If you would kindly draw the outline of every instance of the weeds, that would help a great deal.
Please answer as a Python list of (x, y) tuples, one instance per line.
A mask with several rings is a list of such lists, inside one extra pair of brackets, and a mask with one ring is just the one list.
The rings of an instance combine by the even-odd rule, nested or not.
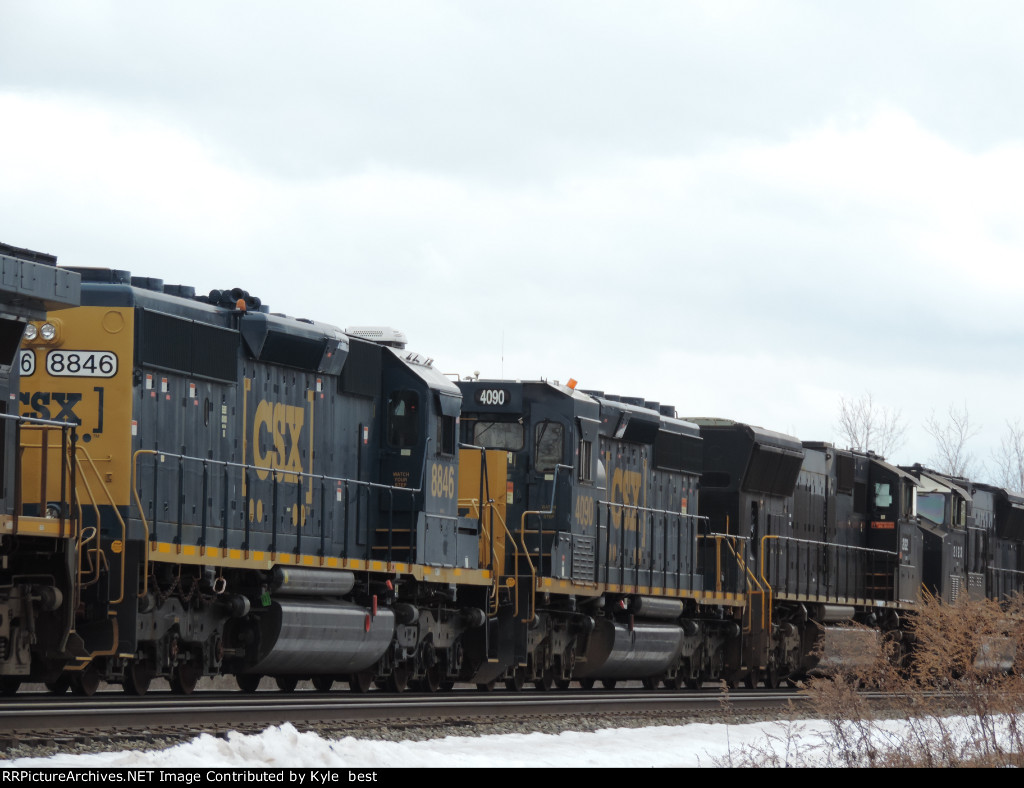
[(782, 735), (767, 737), (764, 745), (729, 754), (726, 765), (735, 766), (958, 767), (1024, 766), (1024, 602), (1018, 597), (1007, 602), (973, 601), (949, 605), (928, 596), (906, 624), (900, 637), (889, 638), (881, 656), (868, 666), (809, 680), (804, 689), (815, 715), (825, 723), (824, 732), (815, 737), (800, 736), (795, 722), (783, 727)]

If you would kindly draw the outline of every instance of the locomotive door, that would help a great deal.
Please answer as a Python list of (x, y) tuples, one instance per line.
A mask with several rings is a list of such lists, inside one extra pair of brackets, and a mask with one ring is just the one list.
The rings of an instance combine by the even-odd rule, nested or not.
[[(387, 398), (384, 416), (385, 424), (382, 451), (382, 483), (394, 488), (411, 489), (420, 489), (423, 459), (424, 427), (422, 415), (424, 403), (423, 392), (409, 388), (392, 390)], [(400, 511), (407, 511), (413, 508), (412, 495), (401, 494), (396, 491), (390, 495), (386, 493), (382, 496), (382, 508), (393, 508)]]

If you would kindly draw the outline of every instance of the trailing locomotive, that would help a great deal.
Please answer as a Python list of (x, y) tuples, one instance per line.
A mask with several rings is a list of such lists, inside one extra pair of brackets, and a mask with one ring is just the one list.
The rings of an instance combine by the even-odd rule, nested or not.
[[(963, 592), (996, 597), (1021, 590), (1024, 500), (1002, 490), (767, 430), (720, 419), (680, 418), (672, 406), (544, 381), (450, 380), (388, 328), (348, 329), (274, 313), (242, 289), (197, 296), (193, 289), (110, 269), (55, 269), (67, 280), (67, 298), (39, 299), (11, 330), (12, 354), (25, 323), (19, 398), (23, 427), (5, 434), (5, 516), (0, 537), (4, 560), (0, 627), (21, 645), (0, 656), (0, 686), (11, 692), (25, 678), (91, 695), (103, 679), (142, 695), (156, 677), (189, 694), (202, 676), (233, 675), (241, 688), (253, 691), (265, 675), (287, 691), (306, 678), (322, 691), (343, 680), (354, 690), (448, 689), (456, 682), (512, 689), (640, 681), (646, 686), (695, 687), (711, 679), (772, 687), (873, 649), (879, 637), (902, 641), (906, 614), (919, 602), (922, 587), (950, 602)], [(42, 427), (62, 433), (63, 441), (33, 438)]]

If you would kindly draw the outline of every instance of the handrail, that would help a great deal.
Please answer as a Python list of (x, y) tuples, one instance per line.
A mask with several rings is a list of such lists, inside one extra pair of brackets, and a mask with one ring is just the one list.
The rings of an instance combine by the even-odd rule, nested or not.
[(716, 593), (724, 593), (721, 587), (721, 578), (722, 564), (721, 545), (726, 545), (734, 558), (737, 566), (745, 575), (749, 575), (749, 578), (760, 591), (764, 590), (757, 581), (757, 579), (748, 567), (742, 553), (736, 550), (734, 542), (747, 542), (750, 538), (734, 534), (713, 532), (708, 534), (697, 534), (697, 540), (715, 540), (717, 548), (715, 552), (716, 564)]
[[(536, 514), (542, 517), (553, 515), (553, 511), (537, 510), (527, 510), (522, 513), (520, 532), (520, 537), (522, 549), (522, 553), (525, 558), (529, 569), (530, 579), (530, 618), (520, 619), (524, 623), (528, 623), (532, 621), (536, 614), (536, 604), (535, 600), (536, 592), (536, 580), (537, 572), (525, 543), (525, 529), (526, 519), (528, 515)], [(519, 558), (517, 545), (517, 559)], [(518, 567), (518, 560), (515, 565)]]
[(155, 449), (138, 449), (133, 453), (131, 471), (131, 488), (140, 519), (147, 537), (147, 547), (145, 551), (143, 588), (140, 592), (140, 597), (148, 593), (149, 561), (148, 543), (153, 540), (149, 523), (146, 519), (138, 489), (139, 459), (142, 455), (166, 457), (183, 462), (192, 462), (210, 466), (239, 469), (244, 473), (248, 471), (262, 471), (314, 480), (318, 480), (323, 484), (330, 483), (341, 483), (366, 489), (386, 492), (392, 495), (396, 492), (413, 496), (423, 492), (424, 487), (401, 487), (360, 480), (294, 470), (285, 471), (265, 468), (246, 463), (198, 457)]
[[(490, 499), (486, 503), (491, 525), (491, 565), (494, 578), (491, 595), (493, 602), (492, 614), (496, 614), (498, 609), (498, 591), (503, 573), (502, 567), (498, 565), (497, 558), (494, 548), (494, 526), (496, 521), (501, 526), (507, 538), (507, 543), (511, 544), (514, 551), (513, 560), (517, 561), (520, 555), (519, 546), (516, 542), (514, 534), (510, 531), (505, 520), (494, 505), (494, 500)], [(466, 505), (476, 507), (482, 519), (483, 507), (478, 499), (472, 498), (458, 498), (459, 506)], [(514, 595), (514, 606), (513, 615), (518, 614), (518, 596)]]
[[(26, 450), (40, 450), (40, 515), (45, 516), (48, 479), (48, 455), (51, 448), (46, 438), (51, 429), (58, 428), (61, 432), (60, 446), (51, 447), (61, 453), (60, 500), (62, 504), (68, 497), (68, 476), (73, 481), (74, 477), (68, 456), (68, 446), (77, 446), (76, 424), (24, 417), (20, 417), (9, 414), (0, 414), (0, 418), (16, 421), (18, 428), (15, 491), (15, 504), (13, 518), (14, 533), (18, 533), (20, 512), (24, 502), (22, 495), (22, 467)], [(40, 432), (40, 443), (37, 445), (24, 443), (23, 427)], [(62, 505), (58, 511), (60, 538), (65, 537), (64, 529), (66, 516)], [(69, 536), (76, 537), (74, 524), (72, 522)], [(71, 436), (69, 441), (68, 435), (69, 431)]]
[[(76, 453), (80, 452), (85, 459), (107, 497), (107, 501), (117, 520), (120, 525), (121, 533), (121, 551), (120, 594), (117, 599), (109, 600), (109, 604), (119, 604), (124, 601), (126, 558), (127, 526), (119, 508), (116, 506), (109, 488), (103, 480), (94, 460), (85, 447), (78, 445)], [(102, 547), (99, 509), (96, 499), (85, 473), (81, 473), (79, 478), (84, 485), (96, 513), (97, 520), (96, 537), (97, 542), (96, 549), (102, 555)], [(76, 462), (79, 467), (83, 467), (81, 459), (76, 457)], [(97, 581), (99, 576), (99, 567), (97, 566)]]
[[(767, 630), (770, 636), (771, 618), (770, 607), (766, 605), (765, 594), (765, 588), (748, 565), (745, 556), (736, 551), (733, 541), (749, 541), (749, 537), (741, 537), (737, 535), (731, 535), (726, 543), (755, 588), (747, 594), (761, 594), (761, 627), (763, 632), (766, 627), (766, 608), (768, 617)], [(753, 607), (748, 603), (746, 609), (749, 627), (748, 631), (753, 632)]]
[[(555, 501), (557, 490), (558, 471), (563, 469), (573, 471), (573, 467), (559, 463), (554, 466), (554, 472), (552, 480), (551, 501), (547, 509), (543, 510), (527, 510), (523, 512), (521, 518), (520, 537), (523, 550), (530, 572), (530, 617), (522, 619), (523, 623), (528, 623), (536, 617), (536, 585), (537, 569), (534, 565), (527, 549), (525, 540), (526, 536), (526, 518), (530, 515), (537, 515), (542, 518), (551, 517), (555, 512)], [(538, 557), (542, 556), (540, 550), (543, 542), (543, 534), (538, 534), (541, 544), (538, 548)]]
[[(852, 560), (856, 579), (857, 572), (866, 570), (863, 561), (871, 560), (876, 556), (880, 558), (893, 568), (898, 566), (899, 554), (895, 551), (852, 545), (847, 545), (775, 534), (768, 534), (761, 538), (762, 546), (760, 558), (760, 574), (767, 584), (766, 565), (768, 560), (766, 540), (772, 539), (784, 544), (805, 545), (817, 548), (825, 548), (826, 556), (830, 553), (834, 555), (837, 562), (842, 560), (848, 584), (850, 579), (850, 565)], [(846, 596), (856, 596), (859, 590), (855, 585), (852, 590), (848, 589)], [(822, 592), (819, 586), (815, 593), (820, 596)], [(892, 590), (895, 597), (896, 587), (894, 583)], [(805, 592), (811, 594), (809, 587)], [(862, 588), (863, 596), (867, 593)]]
[(999, 572), (1016, 575), (1020, 575), (1024, 576), (1024, 570), (1020, 570), (1000, 567), (989, 564), (986, 567), (986, 569), (994, 572)]

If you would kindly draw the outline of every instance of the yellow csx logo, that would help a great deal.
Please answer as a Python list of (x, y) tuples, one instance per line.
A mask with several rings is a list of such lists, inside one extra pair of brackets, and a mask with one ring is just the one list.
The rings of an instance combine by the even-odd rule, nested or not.
[[(641, 505), (642, 477), (640, 472), (616, 468), (612, 474), (611, 491), (611, 519), (613, 524), (620, 527), (624, 526), (628, 530), (636, 530), (638, 521), (638, 512), (634, 509), (624, 507), (637, 507)], [(623, 504), (626, 506), (617, 506), (613, 504)]]
[(253, 425), (253, 462), (257, 469), (257, 475), (260, 480), (267, 479), (271, 470), (277, 471), (276, 480), (292, 483), (299, 481), (297, 474), (304, 471), (299, 447), (306, 415), (302, 407), (269, 402), (262, 399), (256, 408)]

